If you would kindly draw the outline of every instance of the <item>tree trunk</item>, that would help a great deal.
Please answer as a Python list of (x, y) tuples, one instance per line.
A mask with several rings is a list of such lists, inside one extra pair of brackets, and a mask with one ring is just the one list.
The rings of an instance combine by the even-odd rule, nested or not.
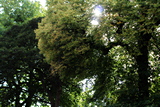
[(149, 39), (150, 39), (148, 35), (143, 35), (142, 38), (139, 39), (138, 42), (139, 49), (140, 53), (141, 54), (135, 57), (138, 67), (138, 72), (137, 70), (139, 78), (138, 81), (138, 89), (139, 93), (138, 98), (139, 96), (139, 101), (142, 101), (149, 97), (149, 85), (148, 78), (150, 75), (148, 58), (148, 43)]
[(51, 87), (51, 88), (48, 92), (49, 95), (48, 96), (51, 103), (51, 107), (59, 107), (60, 105), (60, 99), (62, 92), (62, 86), (61, 81), (58, 75), (56, 75), (51, 78), (53, 79), (50, 79), (51, 83), (50, 81), (51, 85), (50, 83)]
[(142, 55), (137, 56), (136, 61), (137, 61), (138, 69), (138, 73), (139, 79), (138, 83), (139, 93), (139, 97), (142, 101), (142, 99), (150, 97), (149, 96), (149, 91), (148, 90), (149, 86), (148, 79), (149, 75), (148, 66), (148, 53), (146, 48), (148, 47), (144, 47), (142, 51), (143, 51), (143, 53), (141, 52)]
[(61, 86), (61, 81), (58, 75), (57, 79), (56, 90), (56, 96), (55, 107), (59, 107), (60, 105), (60, 99), (62, 91)]
[(49, 99), (51, 103), (51, 107), (55, 107), (55, 101), (54, 97), (51, 92), (47, 94), (49, 94)]
[(15, 91), (16, 95), (15, 106), (17, 107), (21, 107), (20, 100), (20, 94), (21, 90), (19, 85), (17, 85), (16, 88), (16, 93)]
[(28, 88), (29, 86), (28, 91), (29, 95), (27, 99), (26, 100), (26, 106), (24, 107), (31, 107), (32, 103), (32, 96), (33, 98), (35, 91), (36, 93), (36, 89), (34, 88), (35, 86), (34, 87), (33, 74), (34, 76), (33, 72), (30, 72), (29, 77), (30, 78), (29, 83), (29, 84)]

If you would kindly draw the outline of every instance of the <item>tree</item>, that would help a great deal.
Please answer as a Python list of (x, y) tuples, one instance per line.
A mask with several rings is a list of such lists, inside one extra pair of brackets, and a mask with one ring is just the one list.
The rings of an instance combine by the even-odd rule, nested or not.
[[(127, 0), (109, 0), (106, 2), (99, 2), (98, 4), (103, 6), (105, 9), (104, 15), (101, 19), (100, 25), (94, 26), (90, 24), (92, 14), (91, 14), (91, 6), (97, 5), (97, 3), (88, 1), (79, 1), (75, 0), (66, 2), (53, 0), (55, 1), (48, 1), (48, 11), (46, 16), (39, 25), (39, 27), (36, 31), (36, 36), (38, 40), (38, 46), (41, 52), (45, 57), (48, 63), (52, 66), (53, 70), (53, 74), (59, 74), (63, 81), (69, 79), (67, 78), (75, 79), (78, 81), (83, 79), (92, 77), (96, 79), (95, 82), (95, 92), (92, 99), (97, 101), (99, 99), (101, 100), (105, 98), (109, 99), (114, 97), (115, 101), (112, 100), (110, 103), (120, 106), (141, 106), (158, 106), (157, 97), (153, 97), (154, 94), (159, 95), (158, 89), (153, 88), (155, 84), (159, 84), (158, 79), (159, 71), (160, 71), (158, 66), (152, 63), (159, 63), (157, 59), (151, 61), (150, 57), (151, 55), (155, 56), (159, 54), (159, 34), (158, 30), (160, 21), (158, 17), (159, 17), (159, 5), (158, 1), (150, 1), (142, 0), (144, 1), (134, 0), (131, 1)], [(125, 98), (123, 97), (125, 94)]]
[(4, 30), (12, 26), (13, 25), (18, 24), (22, 24), (23, 22), (27, 22), (27, 21), (32, 19), (33, 18), (41, 17), (44, 16), (44, 11), (41, 7), (40, 3), (38, 2), (32, 2), (29, 0), (0, 0), (0, 11), (1, 9), (0, 18), (1, 16), (0, 20), (1, 24), (0, 22), (0, 28), (4, 28)]
[[(107, 31), (114, 31), (111, 36), (112, 37), (115, 38), (116, 43), (119, 43), (119, 45), (129, 52), (129, 53), (135, 61), (136, 68), (133, 69), (136, 69), (137, 67), (137, 71), (133, 72), (136, 74), (136, 72), (138, 77), (137, 84), (137, 97), (139, 101), (143, 101), (149, 97), (150, 95), (149, 89), (150, 85), (149, 78), (151, 76), (151, 72), (149, 64), (149, 52), (152, 50), (149, 50), (149, 46), (150, 46), (154, 45), (150, 42), (154, 39), (156, 41), (160, 38), (155, 38), (156, 35), (157, 37), (157, 29), (159, 21), (156, 17), (160, 14), (156, 14), (152, 12), (154, 11), (155, 7), (160, 5), (157, 3), (153, 3), (152, 1), (144, 2), (131, 2), (123, 1), (119, 2), (119, 0), (114, 6), (117, 8), (110, 8), (112, 7), (107, 8), (107, 11), (110, 19), (106, 20), (104, 19), (105, 22), (102, 22), (107, 24), (103, 24), (103, 28), (108, 28)], [(109, 14), (112, 12), (113, 16)], [(105, 36), (109, 39), (108, 36), (110, 36), (110, 35)], [(159, 44), (159, 43), (155, 45), (155, 46)], [(157, 50), (159, 49), (157, 46)], [(100, 29), (102, 29), (101, 26)], [(141, 103), (140, 106), (142, 106)], [(112, 26), (114, 27), (109, 27)], [(111, 30), (109, 29), (112, 28)]]
[[(18, 107), (24, 105), (27, 107), (31, 106), (32, 104), (38, 102), (35, 100), (40, 99), (41, 103), (49, 101), (46, 101), (46, 97), (42, 98), (39, 96), (44, 95), (46, 95), (46, 93), (40, 95), (39, 93), (36, 97), (35, 92), (37, 95), (38, 91), (41, 93), (43, 92), (43, 88), (41, 85), (42, 81), (39, 81), (39, 79), (45, 70), (50, 66), (43, 62), (42, 58), (43, 57), (38, 54), (38, 50), (36, 47), (37, 42), (34, 38), (35, 35), (33, 31), (36, 27), (37, 29), (37, 25), (40, 20), (40, 17), (39, 19), (35, 19), (29, 22), (27, 21), (35, 17), (38, 17), (43, 15), (44, 14), (40, 8), (40, 4), (37, 2), (32, 2), (28, 0), (0, 0), (0, 11), (1, 9), (0, 18), (0, 39), (1, 37), (0, 43), (0, 47), (1, 47), (0, 51), (1, 55), (0, 60), (0, 95), (1, 93), (0, 104), (2, 106), (16, 106)], [(37, 89), (36, 91), (35, 89), (36, 85), (41, 87)], [(45, 68), (40, 69), (40, 65), (44, 67)], [(33, 68), (34, 64), (36, 66)], [(23, 24), (22, 26), (20, 25)]]
[(39, 52), (36, 45), (37, 45), (37, 41), (35, 39), (34, 28), (36, 30), (38, 22), (42, 19), (40, 18), (32, 20), (25, 24), (19, 26), (17, 25), (10, 28), (4, 35), (0, 37), (1, 41), (0, 42), (1, 49), (0, 50), (1, 55), (0, 60), (0, 73), (1, 71), (0, 79), (1, 89), (0, 87), (1, 92), (1, 96), (0, 98), (2, 107), (3, 106), (13, 106), (20, 107), (24, 105), (27, 107), (29, 107), (34, 103), (38, 101), (40, 102), (47, 101), (45, 97), (41, 99), (41, 95), (45, 95), (44, 90), (42, 84), (43, 83), (42, 78), (44, 79), (46, 78), (44, 74), (46, 74), (49, 69), (49, 65), (44, 62), (43, 61), (43, 57), (37, 53)]
[[(24, 106), (29, 107), (32, 105), (35, 106), (39, 103), (42, 106), (48, 106), (53, 103), (57, 105), (57, 103), (58, 105), (60, 100), (59, 95), (59, 91), (62, 90), (62, 96), (61, 94), (62, 101), (61, 105), (70, 106), (76, 106), (75, 102), (77, 97), (81, 90), (78, 84), (73, 81), (67, 81), (62, 83), (58, 76), (56, 75), (52, 76), (51, 72), (50, 71), (50, 65), (47, 64), (43, 59), (42, 55), (39, 54), (39, 51), (37, 47), (37, 40), (35, 40), (35, 36), (34, 29), (36, 29), (38, 25), (38, 22), (42, 21), (41, 20), (41, 18), (37, 18), (30, 21), (22, 25), (16, 25), (12, 27), (4, 33), (4, 35), (0, 37), (0, 47), (1, 45), (0, 54), (1, 54), (0, 61), (0, 96), (1, 94), (0, 101), (0, 105), (3, 106), (13, 106), (20, 107)], [(55, 98), (59, 98), (56, 101)], [(61, 87), (62, 85), (63, 83), (63, 87)]]
[[(24, 0), (6, 0), (1, 1), (1, 11), (2, 9), (1, 18), (2, 22), (0, 26), (0, 47), (1, 47), (0, 51), (1, 55), (0, 60), (0, 93), (1, 97), (0, 98), (0, 106), (14, 106), (19, 107), (24, 106), (29, 107), (32, 105), (36, 106), (39, 102), (42, 106), (49, 106), (50, 103), (54, 103), (59, 104), (59, 99), (55, 101), (58, 95), (59, 89), (62, 90), (63, 93), (61, 97), (63, 99), (61, 104), (67, 106), (72, 106), (70, 105), (76, 106), (76, 97), (81, 90), (78, 85), (74, 81), (70, 81), (63, 82), (63, 87), (58, 84), (62, 82), (58, 80), (59, 76), (52, 76), (50, 73), (50, 66), (43, 61), (43, 57), (39, 53), (37, 46), (37, 40), (35, 40), (35, 35), (34, 31), (37, 27), (38, 22), (40, 22), (41, 18), (30, 20), (35, 17), (43, 16), (40, 6), (38, 2), (32, 2)], [(73, 84), (68, 84), (68, 82)]]

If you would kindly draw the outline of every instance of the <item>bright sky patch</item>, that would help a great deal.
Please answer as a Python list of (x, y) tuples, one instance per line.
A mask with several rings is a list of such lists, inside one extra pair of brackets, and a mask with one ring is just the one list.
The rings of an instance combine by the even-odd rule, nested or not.
[(102, 13), (104, 10), (104, 8), (100, 5), (96, 5), (93, 10), (93, 19), (91, 20), (91, 24), (94, 25), (98, 25), (99, 24), (99, 20), (102, 15)]

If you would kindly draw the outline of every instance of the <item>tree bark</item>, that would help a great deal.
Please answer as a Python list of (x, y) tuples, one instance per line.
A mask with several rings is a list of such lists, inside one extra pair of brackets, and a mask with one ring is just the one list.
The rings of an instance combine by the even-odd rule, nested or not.
[(48, 96), (51, 103), (51, 107), (59, 107), (60, 105), (60, 100), (62, 92), (62, 86), (61, 81), (58, 75), (53, 76), (50, 80), (51, 81), (50, 84), (51, 88), (50, 86), (50, 90), (48, 90)]
[(20, 99), (20, 95), (21, 89), (19, 85), (16, 85), (16, 92), (14, 93), (16, 93), (15, 106), (17, 107), (21, 107)]
[(141, 50), (141, 54), (143, 55), (138, 55), (136, 58), (137, 63), (138, 67), (138, 74), (139, 78), (138, 82), (139, 96), (139, 100), (144, 100), (144, 99), (149, 97), (149, 90), (148, 92), (149, 85), (148, 81), (149, 73), (148, 67), (149, 69), (148, 64), (148, 54), (147, 47), (145, 46), (143, 46), (143, 50)]
[(141, 35), (141, 39), (140, 37), (138, 41), (138, 46), (140, 54), (135, 57), (137, 64), (138, 68), (138, 72), (137, 70), (139, 78), (138, 81), (138, 90), (139, 96), (138, 94), (139, 101), (143, 101), (149, 97), (149, 84), (148, 79), (150, 75), (149, 67), (148, 54), (149, 54), (148, 49), (148, 44), (150, 37), (149, 35), (143, 35), (142, 37)]
[(34, 95), (34, 94), (36, 91), (34, 84), (33, 77), (34, 73), (33, 75), (33, 72), (30, 72), (29, 77), (30, 77), (29, 84), (28, 88), (29, 86), (28, 91), (29, 95), (27, 99), (26, 100), (26, 106), (24, 107), (30, 107), (32, 104), (32, 99)]
[(61, 81), (58, 75), (57, 79), (56, 88), (56, 96), (55, 107), (59, 107), (60, 105), (60, 99), (62, 91), (61, 86)]
[(51, 105), (51, 107), (55, 107), (55, 101), (54, 97), (51, 92), (49, 93), (47, 94), (49, 94), (49, 98)]

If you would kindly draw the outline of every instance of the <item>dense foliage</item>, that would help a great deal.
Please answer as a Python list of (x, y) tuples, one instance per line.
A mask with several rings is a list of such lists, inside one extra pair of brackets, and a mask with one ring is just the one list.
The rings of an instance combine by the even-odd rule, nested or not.
[[(1, 56), (0, 57), (0, 105), (3, 107), (7, 107), (11, 106), (20, 107), (24, 106), (28, 107), (32, 106), (36, 106), (41, 105), (39, 106), (49, 107), (50, 104), (53, 103), (59, 104), (60, 99), (59, 96), (59, 90), (64, 91), (61, 95), (61, 104), (67, 106), (77, 106), (78, 100), (76, 104), (75, 102), (79, 97), (81, 89), (79, 87), (74, 81), (66, 81), (62, 83), (58, 76), (56, 75), (51, 75), (50, 71), (51, 71), (50, 65), (49, 65), (43, 60), (44, 58), (39, 53), (39, 51), (37, 47), (37, 40), (35, 39), (35, 35), (34, 30), (37, 28), (38, 24), (41, 20), (41, 18), (37, 18), (30, 21), (22, 25), (16, 25), (12, 27), (4, 33), (4, 35), (0, 37), (0, 48), (1, 46), (0, 52)], [(57, 97), (58, 101), (54, 99), (56, 99)], [(63, 84), (63, 86), (60, 85)]]
[[(51, 104), (51, 107), (96, 107), (94, 106), (103, 107), (160, 107), (160, 89), (160, 29), (160, 4), (158, 0), (108, 0), (104, 1), (90, 0), (70, 0), (66, 1), (62, 0), (47, 0), (47, 12), (45, 17), (41, 18), (31, 19), (40, 16), (44, 16), (43, 10), (38, 2), (32, 2), (28, 0), (0, 0), (0, 55), (0, 106), (5, 107), (12, 107), (10, 106), (21, 107), (23, 106), (28, 107), (34, 106), (49, 107)], [(97, 11), (95, 8), (96, 6), (101, 13), (93, 13)], [(38, 53), (40, 48), (40, 52), (43, 56)]]
[(60, 98), (59, 95), (59, 90), (64, 91), (61, 95), (62, 103), (60, 104), (67, 106), (74, 106), (78, 105), (76, 100), (80, 97), (77, 97), (80, 92), (79, 86), (73, 81), (69, 81), (63, 82), (63, 88), (60, 84), (62, 83), (59, 78), (59, 76), (54, 75), (54, 76), (50, 74), (50, 67), (43, 59), (42, 55), (39, 55), (39, 51), (37, 47), (37, 40), (35, 40), (35, 35), (34, 31), (37, 27), (38, 22), (40, 22), (42, 18), (39, 18), (31, 20), (30, 19), (44, 15), (43, 11), (40, 8), (40, 4), (37, 2), (33, 2), (26, 0), (1, 0), (0, 3), (1, 3), (0, 7), (1, 11), (0, 18), (0, 55), (1, 53), (0, 60), (0, 106), (4, 107), (8, 107), (13, 106), (18, 107), (27, 106), (25, 107), (36, 106), (43, 106), (47, 107), (52, 103), (59, 105)]
[(46, 96), (46, 92), (45, 94), (44, 91), (42, 84), (43, 82), (46, 78), (47, 71), (49, 70), (49, 65), (43, 62), (43, 58), (40, 54), (39, 56), (39, 51), (37, 48), (37, 42), (35, 39), (35, 35), (34, 30), (35, 28), (36, 30), (38, 22), (42, 19), (38, 18), (40, 19), (35, 19), (31, 21), (30, 21), (22, 26), (20, 26), (16, 25), (10, 28), (4, 35), (0, 37), (0, 48), (1, 46), (0, 52), (1, 56), (0, 57), (0, 82), (1, 86), (0, 91), (1, 91), (0, 96), (1, 106), (5, 107), (10, 106), (20, 107), (24, 105), (26, 105), (26, 107), (30, 107), (32, 104), (36, 104), (36, 102), (46, 101), (47, 103), (46, 97), (42, 97), (42, 96)]
[(35, 17), (43, 16), (42, 8), (41, 10), (40, 8), (40, 4), (37, 2), (32, 2), (28, 0), (0, 0), (0, 55), (1, 53), (0, 60), (0, 106), (5, 107), (15, 106), (16, 107), (21, 107), (25, 105), (26, 107), (30, 107), (32, 105), (36, 105), (39, 101), (41, 105), (45, 105), (49, 104), (49, 102), (47, 98), (47, 94), (44, 90), (45, 88), (42, 84), (44, 80), (49, 77), (47, 75), (48, 73), (49, 65), (45, 63), (37, 48), (37, 40), (35, 40), (35, 35), (34, 31), (37, 27), (38, 22), (40, 22), (41, 18), (36, 19), (29, 21), (31, 19)]
[(40, 6), (39, 2), (33, 2), (29, 0), (0, 0), (0, 36), (2, 33), (2, 31), (4, 31), (11, 27), (12, 26), (16, 24), (21, 24), (28, 21), (29, 20), (31, 20), (33, 18), (40, 17), (44, 16), (44, 9), (42, 9), (41, 4)]
[[(159, 35), (160, 11), (160, 5), (158, 1), (154, 0), (110, 0), (97, 2), (86, 0), (69, 0), (65, 2), (62, 0), (48, 0), (48, 10), (46, 16), (39, 25), (39, 27), (36, 31), (36, 37), (38, 40), (38, 46), (41, 52), (45, 57), (46, 61), (52, 66), (52, 73), (61, 77), (62, 81), (65, 81), (69, 79), (79, 81), (85, 78), (91, 78), (95, 79), (95, 82), (93, 90), (94, 95), (88, 100), (95, 103), (89, 103), (99, 106), (108, 106), (110, 105), (120, 107), (126, 106), (125, 107), (135, 106), (137, 107), (154, 106), (158, 107), (159, 103), (158, 100), (160, 96), (160, 91), (159, 87), (160, 83), (159, 78), (160, 73), (159, 60), (159, 50), (160, 40)], [(100, 5), (104, 7), (103, 15), (100, 20), (99, 25), (95, 26), (90, 23), (92, 19), (92, 8), (96, 5)]]

